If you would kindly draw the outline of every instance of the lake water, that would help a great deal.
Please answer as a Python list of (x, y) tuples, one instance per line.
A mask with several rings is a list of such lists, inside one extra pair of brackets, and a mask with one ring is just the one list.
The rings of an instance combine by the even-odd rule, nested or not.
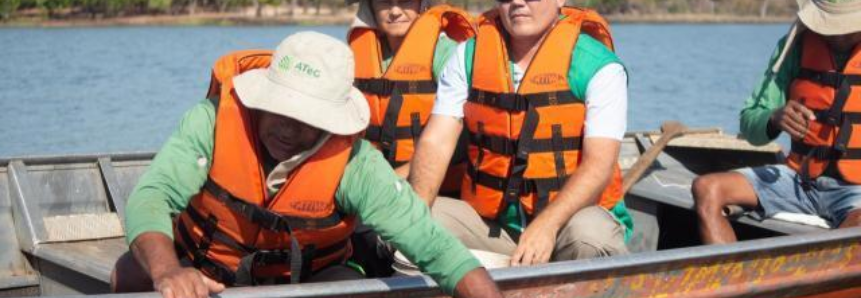
[[(221, 55), (236, 49), (272, 48), (286, 36), (300, 30), (314, 30), (341, 38), (346, 34), (347, 27), (148, 27), (44, 29), (0, 29), (0, 157), (31, 155), (157, 150), (173, 130), (184, 112), (204, 97), (208, 84), (211, 64)], [(663, 120), (679, 120), (690, 126), (719, 126), (730, 132), (738, 132), (738, 111), (763, 71), (778, 39), (788, 30), (787, 25), (629, 25), (613, 26), (618, 53), (630, 71), (629, 130), (657, 129)]]

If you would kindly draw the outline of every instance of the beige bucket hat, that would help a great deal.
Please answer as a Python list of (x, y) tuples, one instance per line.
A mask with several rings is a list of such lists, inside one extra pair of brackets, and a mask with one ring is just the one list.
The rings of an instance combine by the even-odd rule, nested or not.
[(291, 118), (336, 135), (349, 135), (357, 133), (365, 129), (369, 121), (369, 107), (362, 93), (353, 86), (355, 64), (353, 53), (346, 44), (330, 36), (314, 32), (300, 32), (289, 36), (280, 43), (273, 55), (272, 62), (268, 68), (248, 71), (234, 78), (234, 87), (240, 100), (246, 107), (270, 112)]
[(821, 35), (842, 35), (857, 32), (861, 32), (861, 0), (797, 0), (799, 7), (798, 17), (803, 24), (809, 29)]
[(810, 30), (822, 35), (842, 35), (857, 32), (861, 32), (861, 0), (796, 0), (799, 7), (798, 18), (792, 26), (787, 36), (786, 45), (771, 70), (774, 73), (778, 73), (790, 50), (797, 40), (805, 30)]

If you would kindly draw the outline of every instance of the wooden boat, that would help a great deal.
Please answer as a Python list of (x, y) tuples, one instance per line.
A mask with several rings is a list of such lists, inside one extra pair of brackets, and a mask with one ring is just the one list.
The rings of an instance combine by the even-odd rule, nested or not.
[[(644, 177), (634, 186), (625, 199), (636, 220), (635, 234), (629, 246), (633, 254), (608, 258), (563, 262), (527, 267), (498, 269), (491, 272), (509, 297), (861, 297), (861, 228), (830, 231), (820, 228), (768, 219), (761, 220), (744, 213), (732, 218), (742, 242), (732, 245), (702, 246), (697, 235), (690, 185), (696, 175), (739, 167), (780, 162), (784, 156), (778, 146), (752, 147), (743, 141), (714, 129), (678, 138), (661, 154)], [(29, 157), (0, 159), (0, 227), (0, 285), (0, 296), (37, 296), (107, 294), (110, 270), (116, 260), (126, 249), (122, 219), (127, 197), (153, 157), (153, 153), (125, 153), (66, 156)], [(435, 283), (427, 277), (398, 277), (355, 281), (229, 289), (220, 297), (431, 297), (442, 296)], [(619, 162), (625, 170), (658, 138), (659, 132), (629, 133), (624, 140)], [(157, 293), (120, 295), (158, 297)]]

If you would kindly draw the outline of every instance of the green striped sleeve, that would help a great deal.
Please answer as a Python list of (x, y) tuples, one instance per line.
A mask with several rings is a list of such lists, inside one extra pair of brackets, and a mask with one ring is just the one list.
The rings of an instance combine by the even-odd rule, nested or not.
[(349, 214), (357, 214), (364, 224), (370, 226), (385, 240), (390, 242), (410, 260), (439, 283), (445, 293), (452, 294), (456, 285), (468, 271), (481, 267), (479, 263), (461, 243), (432, 219), (428, 208), (412, 189), (407, 182), (397, 176), (378, 150), (374, 149), (367, 141), (362, 140), (358, 143), (360, 147), (346, 169), (337, 194), (338, 204), (342, 212)]
[(177, 214), (184, 210), (191, 198), (197, 194), (207, 178), (212, 154), (215, 117), (215, 108), (208, 100), (204, 100), (187, 112), (182, 119), (177, 130), (172, 134), (153, 160), (148, 169), (141, 177), (128, 199), (125, 215), (126, 241), (130, 244), (136, 237), (145, 232), (160, 232), (173, 238), (171, 215)]
[(786, 44), (786, 36), (779, 41), (776, 49), (771, 57), (766, 70), (750, 95), (745, 102), (744, 107), (740, 113), (740, 132), (752, 145), (764, 145), (773, 140), (778, 135), (769, 135), (767, 127), (772, 113), (784, 105), (790, 83), (797, 74), (800, 66), (800, 53), (795, 48), (791, 49), (779, 71), (775, 74), (772, 69)]

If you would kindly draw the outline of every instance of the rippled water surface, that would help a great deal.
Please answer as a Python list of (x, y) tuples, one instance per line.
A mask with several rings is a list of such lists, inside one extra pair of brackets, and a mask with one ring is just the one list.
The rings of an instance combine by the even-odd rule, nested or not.
[[(283, 37), (299, 30), (315, 30), (338, 37), (346, 35), (346, 27), (134, 27), (128, 28), (0, 29), (0, 156), (157, 150), (173, 130), (184, 111), (202, 99), (208, 85), (211, 64), (219, 56), (235, 49), (273, 48)], [(629, 69), (630, 83), (629, 130), (656, 129), (663, 120), (676, 119), (690, 126), (719, 126), (730, 132), (738, 132), (738, 111), (766, 66), (777, 40), (787, 31), (787, 25), (618, 25), (613, 27), (619, 54)]]

